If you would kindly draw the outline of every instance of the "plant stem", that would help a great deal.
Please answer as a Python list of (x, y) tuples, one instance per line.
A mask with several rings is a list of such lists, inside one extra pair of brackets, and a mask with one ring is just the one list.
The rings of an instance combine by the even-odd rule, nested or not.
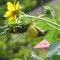
[(14, 0), (14, 7), (16, 3), (16, 0)]
[(54, 22), (56, 23), (53, 13), (54, 12), (51, 12)]
[(59, 30), (60, 30), (60, 25), (56, 23), (51, 21), (44, 18), (39, 17), (41, 16), (36, 17), (36, 16), (25, 15), (21, 15), (19, 18), (25, 17), (34, 18), (35, 18), (37, 22), (38, 19), (43, 21), (47, 23), (49, 25)]

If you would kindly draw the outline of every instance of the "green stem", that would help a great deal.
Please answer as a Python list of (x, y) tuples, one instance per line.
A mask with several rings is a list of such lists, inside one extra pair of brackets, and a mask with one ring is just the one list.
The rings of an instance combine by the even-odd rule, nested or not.
[(0, 29), (3, 29), (9, 27), (7, 26), (1, 26)]
[(24, 60), (26, 60), (26, 55), (24, 53)]
[(14, 7), (16, 3), (16, 0), (14, 0)]
[(56, 23), (51, 21), (44, 18), (39, 17), (41, 16), (36, 17), (36, 16), (25, 15), (21, 15), (19, 18), (25, 17), (34, 18), (38, 20), (38, 19), (43, 21), (47, 23), (49, 25), (59, 30), (60, 30), (60, 25)]
[(55, 23), (56, 23), (56, 20), (55, 20), (53, 12), (51, 12), (51, 14)]

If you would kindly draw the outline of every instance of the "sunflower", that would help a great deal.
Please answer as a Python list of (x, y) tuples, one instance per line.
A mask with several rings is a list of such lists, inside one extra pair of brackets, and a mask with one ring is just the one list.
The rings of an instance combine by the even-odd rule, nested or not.
[(7, 7), (8, 11), (6, 12), (4, 16), (6, 19), (8, 16), (10, 21), (14, 21), (16, 19), (18, 10), (19, 10), (19, 3), (18, 1), (16, 5), (15, 1), (16, 3), (16, 0), (14, 0), (14, 6), (11, 2), (7, 2)]

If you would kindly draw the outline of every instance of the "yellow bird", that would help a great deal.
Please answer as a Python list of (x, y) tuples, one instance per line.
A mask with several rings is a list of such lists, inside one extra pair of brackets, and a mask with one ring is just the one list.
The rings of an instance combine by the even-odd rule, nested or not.
[(48, 30), (42, 30), (39, 28), (35, 26), (31, 25), (27, 28), (27, 30), (28, 36), (33, 38), (36, 37), (43, 36), (47, 34), (48, 32)]

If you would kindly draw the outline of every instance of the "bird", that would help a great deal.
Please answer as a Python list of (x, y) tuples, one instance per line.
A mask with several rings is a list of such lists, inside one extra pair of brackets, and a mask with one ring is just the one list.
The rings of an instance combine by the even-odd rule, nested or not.
[(48, 32), (50, 30), (42, 30), (38, 27), (32, 24), (27, 24), (29, 25), (22, 25), (22, 27), (18, 27), (12, 28), (10, 29), (10, 33), (22, 33), (27, 32), (28, 36), (32, 38), (36, 37), (40, 37), (40, 36), (44, 37)]
[(38, 27), (33, 25), (30, 25), (27, 29), (28, 36), (34, 38), (34, 37), (38, 37), (42, 36), (43, 37), (47, 34), (49, 30), (42, 30)]

